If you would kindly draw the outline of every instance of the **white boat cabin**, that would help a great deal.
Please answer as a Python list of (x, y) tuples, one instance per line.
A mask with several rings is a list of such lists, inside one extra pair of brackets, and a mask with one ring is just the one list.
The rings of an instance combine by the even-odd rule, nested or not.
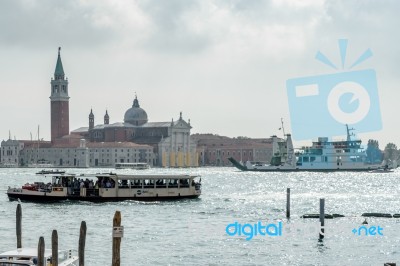
[[(37, 265), (38, 261), (38, 253), (37, 248), (22, 248), (18, 249), (5, 252), (0, 254), (0, 266), (6, 266)], [(72, 255), (72, 250), (60, 250), (58, 253), (58, 266), (74, 266), (78, 265), (78, 257)], [(51, 266), (52, 254), (52, 249), (45, 249), (44, 258), (45, 256), (45, 266)]]

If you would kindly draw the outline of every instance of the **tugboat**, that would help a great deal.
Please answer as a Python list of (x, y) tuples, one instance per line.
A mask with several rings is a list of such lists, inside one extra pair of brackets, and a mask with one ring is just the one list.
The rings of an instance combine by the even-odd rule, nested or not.
[(273, 154), (270, 164), (260, 163), (259, 162), (253, 163), (248, 161), (244, 164), (235, 160), (234, 158), (230, 157), (229, 160), (234, 166), (243, 171), (332, 171), (369, 171), (383, 168), (381, 164), (372, 164), (367, 162), (367, 157), (365, 152), (361, 147), (361, 140), (352, 140), (348, 125), (346, 125), (347, 135), (347, 140), (341, 141), (328, 141), (328, 137), (319, 137), (317, 141), (312, 143), (312, 146), (302, 147), (299, 152), (294, 152), (291, 134), (287, 134), (285, 140), (279, 140), (276, 136), (272, 136)]
[(36, 182), (32, 184), (26, 184), (19, 188), (8, 188), (7, 193), (10, 200), (14, 200), (46, 202), (69, 200), (76, 200), (97, 202), (129, 200), (146, 201), (151, 201), (174, 200), (190, 198), (198, 198), (201, 194), (201, 177), (198, 181), (198, 176), (180, 175), (120, 175), (111, 173), (84, 176), (86, 175), (77, 176), (72, 174), (58, 175), (53, 175), (51, 183)]

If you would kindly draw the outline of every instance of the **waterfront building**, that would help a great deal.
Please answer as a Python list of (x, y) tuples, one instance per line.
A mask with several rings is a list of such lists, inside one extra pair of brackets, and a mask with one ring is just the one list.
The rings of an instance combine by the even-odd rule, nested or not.
[(1, 166), (4, 167), (13, 167), (18, 166), (19, 158), (19, 153), (23, 148), (23, 143), (21, 143), (17, 140), (12, 140), (10, 136), (9, 139), (5, 141), (4, 140), (1, 142), (0, 157)]
[(199, 156), (199, 166), (230, 166), (232, 165), (227, 158), (232, 157), (236, 160), (244, 162), (247, 161), (270, 162), (272, 155), (272, 139), (268, 138), (262, 139), (254, 139), (241, 137), (235, 138), (230, 138), (225, 136), (221, 136), (213, 134), (193, 134), (192, 138), (197, 144), (197, 148)]
[(76, 139), (80, 142), (78, 145), (61, 143), (54, 145), (49, 145), (45, 142), (34, 143), (31, 145), (27, 144), (20, 152), (19, 157), (20, 166), (28, 166), (37, 162), (46, 162), (55, 166), (68, 167), (114, 167), (115, 162), (146, 162), (151, 164), (154, 156), (151, 145), (140, 145), (132, 143), (121, 142), (99, 143), (90, 143), (83, 139)]

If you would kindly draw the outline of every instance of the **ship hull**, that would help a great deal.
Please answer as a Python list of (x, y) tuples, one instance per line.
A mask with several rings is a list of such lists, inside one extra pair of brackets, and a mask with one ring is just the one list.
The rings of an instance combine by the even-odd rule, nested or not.
[(303, 172), (301, 171), (310, 172), (346, 172), (350, 171), (357, 172), (364, 172), (378, 169), (380, 167), (378, 166), (373, 166), (353, 168), (340, 167), (338, 168), (320, 168), (292, 167), (287, 167), (281, 166), (283, 167), (271, 166), (266, 166), (258, 168), (254, 167), (255, 168), (249, 168), (246, 166), (235, 160), (235, 159), (231, 157), (227, 159), (237, 168), (242, 171), (265, 172)]

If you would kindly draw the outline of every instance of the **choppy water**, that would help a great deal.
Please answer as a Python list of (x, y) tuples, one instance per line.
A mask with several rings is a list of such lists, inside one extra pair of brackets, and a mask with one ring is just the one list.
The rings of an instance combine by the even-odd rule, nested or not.
[[(44, 236), (48, 248), (53, 228), (58, 230), (60, 248), (78, 248), (80, 221), (85, 220), (87, 224), (86, 253), (86, 266), (110, 265), (112, 247), (111, 236), (112, 220), (116, 210), (120, 210), (125, 230), (121, 245), (121, 265), (382, 265), (386, 262), (400, 262), (400, 219), (388, 218), (370, 218), (368, 226), (379, 226), (383, 228), (383, 236), (354, 235), (351, 230), (360, 226), (363, 220), (360, 215), (365, 212), (400, 213), (400, 171), (384, 174), (360, 173), (261, 173), (240, 172), (233, 168), (199, 168), (195, 169), (149, 169), (145, 173), (179, 173), (198, 174), (202, 176), (203, 194), (199, 199), (170, 202), (143, 203), (132, 201), (105, 203), (72, 202), (48, 204), (22, 203), (23, 246), (37, 246), (39, 237)], [(0, 252), (16, 248), (15, 225), (16, 202), (10, 202), (5, 193), (8, 186), (18, 186), (44, 178), (33, 174), (39, 169), (0, 169), (0, 236)], [(226, 226), (236, 221), (242, 223), (275, 223), (283, 221), (283, 236), (256, 236), (248, 242), (244, 236), (228, 236), (225, 231)], [(304, 220), (299, 217), (306, 213), (319, 213), (319, 198), (325, 198), (326, 212), (344, 214), (345, 218), (326, 220), (326, 238), (318, 243), (318, 220)], [(291, 220), (285, 220), (286, 187), (292, 188)], [(74, 174), (104, 172), (111, 169), (70, 169)]]

